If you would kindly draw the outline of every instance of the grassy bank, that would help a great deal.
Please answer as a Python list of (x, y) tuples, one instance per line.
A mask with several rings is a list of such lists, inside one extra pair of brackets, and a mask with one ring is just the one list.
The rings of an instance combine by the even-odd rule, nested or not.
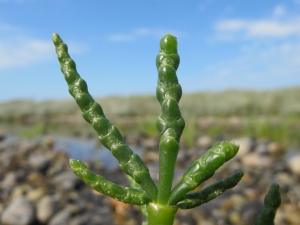
[[(185, 94), (180, 103), (181, 110), (186, 122), (186, 127), (182, 138), (187, 145), (192, 145), (196, 137), (202, 135), (209, 135), (216, 138), (222, 138), (229, 139), (233, 137), (248, 135), (258, 138), (263, 138), (279, 142), (289, 147), (300, 146), (300, 87), (293, 88), (263, 91), (230, 90), (218, 92), (205, 92)], [(85, 123), (77, 106), (71, 98), (70, 100), (48, 101), (37, 102), (33, 101), (25, 100), (6, 102), (0, 104), (0, 121), (2, 132), (12, 132), (20, 134), (24, 136), (33, 136), (38, 134), (47, 133), (60, 132), (64, 130), (73, 134), (86, 132), (95, 135), (89, 125)], [(97, 100), (102, 106), (107, 117), (125, 133), (134, 132), (143, 132), (150, 136), (157, 136), (155, 122), (160, 110), (159, 104), (154, 96), (135, 96), (123, 97), (115, 96), (98, 99)]]

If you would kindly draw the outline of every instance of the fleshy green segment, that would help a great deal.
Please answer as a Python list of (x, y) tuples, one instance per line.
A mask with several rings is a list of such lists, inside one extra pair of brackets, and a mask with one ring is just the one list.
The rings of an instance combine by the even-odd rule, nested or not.
[(184, 174), (182, 179), (175, 187), (172, 191), (170, 197), (169, 201), (169, 205), (174, 205), (186, 194), (197, 187), (203, 182), (213, 176), (216, 170), (220, 167), (226, 162), (235, 156), (239, 148), (240, 147), (230, 142), (218, 142), (199, 159), (194, 162)]
[(274, 225), (274, 220), (277, 208), (278, 208), (281, 202), (280, 190), (280, 186), (277, 184), (272, 184), (272, 185), (264, 200), (264, 207), (260, 213), (256, 218), (255, 223), (254, 225)]
[(76, 160), (71, 159), (70, 162), (71, 169), (73, 170), (74, 174), (81, 178), (81, 179), (95, 190), (103, 194), (114, 198), (125, 203), (133, 204), (138, 205), (142, 205), (146, 204), (150, 202), (150, 200), (144, 191), (138, 190), (137, 189), (120, 186), (114, 183), (110, 182), (104, 178), (96, 174), (91, 171), (82, 163)]
[(102, 108), (92, 97), (88, 92), (88, 88), (86, 83), (77, 72), (75, 62), (69, 57), (67, 46), (61, 39), (57, 33), (52, 35), (53, 42), (56, 48), (56, 52), (61, 66), (61, 70), (64, 75), (69, 87), (69, 91), (70, 93), (76, 101), (82, 112), (84, 119), (91, 124), (99, 136), (99, 139), (104, 146), (111, 151), (114, 156), (118, 161), (120, 166), (124, 173), (128, 174), (130, 176), (138, 183), (139, 183), (148, 196), (154, 201), (157, 197), (157, 188), (151, 177), (148, 169), (139, 156), (132, 151), (125, 143), (122, 136), (117, 128), (111, 124), (104, 114)]
[(156, 60), (156, 64), (158, 72), (158, 85), (156, 91), (157, 98), (162, 108), (161, 113), (157, 120), (156, 125), (161, 138), (159, 146), (159, 176), (158, 195), (157, 202), (162, 205), (167, 205), (171, 191), (175, 165), (178, 152), (180, 137), (184, 128), (185, 124), (184, 120), (181, 115), (178, 104), (181, 97), (182, 92), (180, 84), (178, 82), (176, 71), (179, 65), (180, 59), (177, 53), (177, 38), (167, 33), (160, 41), (160, 50)]
[(187, 209), (194, 208), (210, 201), (222, 194), (222, 193), (228, 189), (235, 187), (241, 179), (244, 174), (244, 173), (240, 171), (228, 177), (223, 180), (216, 183), (207, 187), (201, 191), (185, 195), (183, 199), (179, 202), (177, 204), (178, 207), (182, 209)]

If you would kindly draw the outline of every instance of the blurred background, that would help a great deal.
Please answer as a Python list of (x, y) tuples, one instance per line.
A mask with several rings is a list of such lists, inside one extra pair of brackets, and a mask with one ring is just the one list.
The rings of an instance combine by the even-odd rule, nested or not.
[[(0, 0), (0, 220), (4, 224), (21, 224), (6, 218), (20, 218), (12, 215), (21, 215), (28, 220), (22, 224), (91, 224), (91, 219), (96, 224), (140, 224), (141, 218), (132, 216), (139, 212), (135, 207), (129, 207), (95, 194), (72, 175), (67, 162), (70, 157), (83, 160), (101, 174), (118, 183), (129, 185), (119, 170), (117, 162), (99, 142), (91, 126), (85, 122), (75, 102), (68, 93), (68, 88), (60, 69), (51, 37), (54, 32), (59, 34), (68, 46), (70, 55), (76, 63), (78, 72), (88, 85), (90, 94), (101, 104), (108, 119), (119, 128), (128, 144), (147, 162), (153, 177), (157, 179), (157, 156), (159, 139), (155, 125), (155, 121), (161, 110), (155, 96), (157, 81), (155, 58), (158, 52), (160, 39), (167, 33), (175, 35), (178, 41), (178, 50), (181, 60), (177, 75), (183, 90), (183, 96), (180, 103), (181, 111), (187, 125), (182, 135), (178, 166), (175, 176), (177, 182), (186, 167), (217, 141), (232, 140), (241, 145), (241, 152), (236, 161), (222, 171), (216, 178), (221, 178), (241, 167), (246, 173), (245, 182), (229, 193), (227, 202), (220, 200), (211, 205), (200, 207), (189, 213), (181, 210), (176, 220), (180, 224), (250, 224), (262, 204), (264, 195), (270, 183), (277, 182), (283, 186), (283, 205), (277, 219), (278, 224), (300, 224), (300, 63), (300, 0), (230, 1), (204, 0), (200, 1), (136, 1), (74, 1)], [(23, 207), (32, 211), (18, 210), (14, 212), (10, 207), (17, 209)], [(216, 207), (216, 211), (210, 211), (211, 207)], [(46, 212), (37, 209), (51, 209)], [(63, 185), (64, 180), (70, 182)]]

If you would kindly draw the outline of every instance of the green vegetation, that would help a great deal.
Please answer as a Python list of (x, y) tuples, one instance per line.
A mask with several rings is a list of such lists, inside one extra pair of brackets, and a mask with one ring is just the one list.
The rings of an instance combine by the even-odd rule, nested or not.
[[(300, 105), (296, 97), (300, 95), (300, 87), (295, 88), (265, 91), (256, 91), (234, 90), (224, 91), (212, 93), (208, 92), (189, 94), (185, 94), (179, 104), (182, 109), (181, 111), (182, 115), (185, 119), (187, 131), (182, 134), (182, 141), (189, 147), (193, 146), (196, 137), (200, 135), (209, 135), (213, 137), (222, 135), (224, 139), (229, 139), (244, 136), (251, 136), (279, 142), (287, 147), (300, 147)], [(42, 122), (47, 124), (47, 132), (52, 133), (60, 133), (67, 128), (75, 133), (89, 132), (89, 127), (81, 117), (80, 111), (75, 103), (69, 100), (48, 101), (38, 102), (23, 100), (25, 101), (13, 101), (0, 104), (0, 128), (6, 125), (5, 130), (9, 130), (16, 127), (21, 127), (21, 131), (16, 131), (21, 135), (34, 132), (39, 136), (43, 130), (33, 128), (34, 125)], [(134, 132), (138, 133), (142, 132), (151, 137), (157, 137), (157, 130), (153, 122), (156, 118), (159, 111), (159, 104), (154, 96), (136, 96), (122, 97), (115, 96), (95, 100), (105, 108), (106, 115), (120, 130), (124, 135)], [(9, 124), (14, 124), (13, 128)]]
[[(68, 47), (56, 33), (52, 35), (61, 69), (69, 88), (69, 92), (75, 100), (81, 111), (83, 117), (95, 130), (101, 143), (107, 148), (118, 161), (121, 169), (129, 178), (132, 187), (126, 187), (115, 184), (92, 172), (81, 162), (71, 159), (70, 165), (74, 173), (95, 190), (119, 201), (140, 206), (146, 220), (143, 224), (154, 225), (172, 225), (178, 208), (187, 209), (196, 207), (215, 198), (226, 190), (234, 187), (241, 179), (243, 173), (239, 172), (205, 188), (203, 191), (187, 194), (195, 189), (205, 181), (213, 176), (216, 170), (236, 155), (240, 147), (230, 142), (218, 142), (200, 158), (194, 161), (176, 186), (172, 188), (175, 165), (179, 147), (180, 138), (186, 123), (181, 114), (178, 103), (181, 98), (182, 92), (176, 73), (180, 60), (177, 50), (177, 38), (167, 33), (161, 40), (159, 53), (156, 58), (156, 64), (158, 72), (158, 84), (156, 90), (156, 95), (161, 107), (161, 112), (155, 123), (160, 136), (159, 151), (159, 177), (158, 188), (150, 175), (148, 168), (137, 154), (133, 152), (125, 142), (118, 128), (111, 123), (105, 115), (102, 108), (89, 93), (87, 85), (77, 72), (75, 63), (68, 54)], [(256, 221), (257, 225), (269, 224), (273, 222), (276, 210), (280, 203), (279, 185), (273, 184), (265, 200), (265, 206)], [(137, 116), (131, 112), (130, 115)]]

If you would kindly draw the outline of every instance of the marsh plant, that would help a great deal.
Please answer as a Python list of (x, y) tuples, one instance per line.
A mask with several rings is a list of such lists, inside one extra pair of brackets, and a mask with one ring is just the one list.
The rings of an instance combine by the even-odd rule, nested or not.
[[(168, 33), (161, 39), (159, 52), (156, 58), (156, 64), (158, 72), (158, 84), (156, 90), (156, 95), (161, 107), (161, 112), (156, 122), (156, 126), (160, 135), (159, 152), (159, 179), (157, 187), (150, 175), (149, 170), (140, 157), (129, 148), (118, 129), (106, 118), (102, 108), (89, 94), (87, 85), (77, 72), (75, 63), (69, 56), (67, 46), (57, 34), (52, 35), (53, 40), (62, 71), (68, 84), (69, 90), (82, 112), (83, 118), (92, 125), (99, 137), (100, 142), (109, 150), (118, 161), (121, 169), (128, 177), (131, 187), (125, 187), (111, 182), (89, 170), (84, 164), (77, 160), (71, 159), (70, 164), (73, 172), (96, 191), (122, 202), (140, 206), (145, 219), (143, 224), (154, 225), (172, 225), (176, 212), (180, 209), (184, 210), (197, 207), (217, 197), (227, 190), (236, 186), (243, 176), (243, 172), (239, 171), (228, 177), (207, 187), (200, 191), (191, 192), (205, 181), (213, 176), (215, 171), (237, 154), (239, 146), (227, 141), (217, 143), (201, 157), (192, 163), (184, 174), (178, 184), (172, 187), (175, 165), (179, 147), (179, 143), (185, 124), (178, 105), (182, 92), (176, 73), (180, 60), (177, 50), (177, 38)], [(274, 224), (275, 213), (280, 203), (279, 185), (273, 184), (265, 198), (265, 206), (255, 221), (255, 225), (269, 225)]]

